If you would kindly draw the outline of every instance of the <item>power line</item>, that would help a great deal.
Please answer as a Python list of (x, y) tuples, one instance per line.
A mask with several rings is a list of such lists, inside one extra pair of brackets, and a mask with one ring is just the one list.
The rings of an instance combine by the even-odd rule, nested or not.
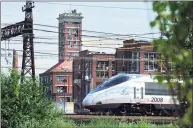
[[(105, 71), (109, 72), (107, 71), (118, 72), (123, 72), (128, 73), (132, 71), (128, 71), (116, 70), (117, 71), (113, 70), (103, 70)], [(35, 69), (43, 70), (47, 70), (51, 68), (50, 67), (48, 68), (40, 68), (36, 67)], [(13, 68), (9, 66), (3, 66), (0, 68), (11, 69)], [(91, 68), (90, 70), (88, 69), (86, 70), (73, 70), (76, 71), (93, 71)], [(63, 71), (61, 70), (53, 70), (56, 71)], [(151, 71), (158, 71), (156, 70), (148, 70)], [(15, 67), (18, 68), (22, 68), (20, 67)], [(105, 78), (105, 77), (101, 77), (104, 78)], [(101, 71), (101, 70), (100, 69), (100, 71)], [(147, 70), (147, 72), (148, 72), (148, 71)], [(106, 77), (106, 78), (107, 78), (108, 77)]]
[[(124, 66), (119, 66), (121, 65), (117, 66), (116, 67), (117, 68), (122, 68)], [(144, 61), (144, 60), (139, 60), (140, 61), (134, 60), (135, 61), (140, 62), (144, 62)], [(79, 66), (79, 64), (75, 64), (72, 66)], [(111, 68), (115, 67), (113, 65), (111, 66), (109, 67)], [(42, 65), (37, 65), (40, 66), (45, 66), (41, 64)], [(48, 68), (44, 68), (46, 69), (50, 69), (50, 67)], [(154, 61), (154, 63), (156, 62), (158, 61)], [(101, 59), (98, 59), (99, 60), (101, 61)], [(147, 61), (149, 60), (145, 60), (146, 62)], [(9, 57), (11, 57), (10, 55)], [(124, 62), (126, 62), (125, 60)], [(42, 59), (42, 58), (41, 57), (41, 59)], [(106, 59), (105, 58), (105, 60), (106, 60)], [(11, 63), (10, 62), (10, 64), (11, 64)], [(131, 66), (131, 65), (130, 64), (130, 66)], [(52, 66), (51, 65), (51, 67), (52, 67)], [(80, 70), (79, 69), (79, 71), (80, 71)], [(96, 60), (97, 60), (97, 59), (96, 59)]]
[[(126, 38), (130, 38), (137, 37), (149, 39), (155, 39), (157, 38), (142, 37), (144, 35), (159, 34), (160, 32), (156, 33), (150, 33), (136, 34), (121, 35), (119, 35), (124, 37), (120, 38), (110, 38), (102, 36), (98, 36), (88, 35), (79, 35), (82, 36), (94, 38), (100, 38), (105, 39), (108, 40), (106, 39), (113, 40), (129, 40), (127, 39), (123, 39)], [(58, 32), (49, 30), (41, 29), (34, 29), (32, 30), (41, 31), (48, 32), (60, 34), (68, 34), (70, 33)], [(41, 39), (52, 39), (50, 38), (44, 38), (40, 37), (36, 37), (34, 38)], [(102, 41), (100, 40), (94, 40), (97, 41)], [(23, 29), (26, 30), (30, 30), (28, 29)], [(73, 35), (77, 35), (75, 34), (70, 34)], [(86, 41), (84, 42), (88, 42), (90, 41)]]
[[(131, 39), (120, 38), (111, 38), (103, 37), (95, 36), (91, 36), (89, 37), (96, 38), (100, 38), (102, 39), (94, 40), (82, 40), (84, 41), (80, 40), (80, 42), (96, 42), (108, 40), (114, 40), (115, 41), (120, 40), (125, 41), (123, 40), (128, 40), (132, 39), (133, 38), (141, 38), (139, 37), (141, 36), (136, 36), (130, 37), (132, 36), (128, 37), (126, 37)], [(55, 38), (48, 38), (42, 37), (44, 38), (39, 37), (37, 38), (36, 36), (33, 38), (38, 39), (44, 39), (51, 40)], [(147, 38), (149, 37), (140, 37), (142, 38)], [(64, 34), (69, 34), (67, 33), (61, 33)], [(48, 32), (50, 31), (45, 30)], [(90, 35), (85, 35), (88, 36)], [(155, 39), (157, 38), (152, 38)], [(73, 40), (68, 40), (71, 41)], [(54, 33), (56, 33), (55, 31)]]
[(84, 5), (80, 4), (82, 5), (78, 4), (69, 4), (57, 3), (53, 3), (49, 2), (45, 4), (52, 4), (59, 5), (63, 5), (76, 6), (89, 7), (101, 8), (114, 9), (118, 9), (131, 10), (151, 10), (153, 9), (141, 8), (132, 8), (120, 7), (106, 6), (98, 6), (88, 5)]
[[(146, 61), (149, 59), (143, 59), (145, 58), (141, 59), (143, 58), (135, 59), (131, 59), (123, 58), (125, 59), (121, 58), (113, 58), (110, 56), (115, 54), (101, 54), (104, 55), (109, 55), (109, 56), (104, 58), (104, 60), (118, 60), (123, 61), (123, 60), (128, 61), (134, 60), (135, 61)], [(102, 58), (92, 57), (87, 57), (73, 56), (63, 55), (65, 56), (63, 56), (60, 58), (69, 57), (69, 59), (82, 60), (82, 59), (91, 60), (95, 59), (98, 60), (103, 60)], [(34, 52), (37, 53), (51, 56), (54, 55), (52, 56), (57, 55), (59, 54), (56, 54), (50, 53), (40, 52)], [(22, 52), (24, 50), (15, 50), (18, 51)], [(160, 61), (160, 59), (155, 59), (157, 60), (153, 60), (156, 61)], [(158, 53), (156, 52), (150, 52), (153, 53)], [(100, 56), (100, 54), (96, 52), (96, 54), (99, 54)], [(10, 50), (12, 51), (12, 49), (7, 49)], [(0, 48), (3, 50), (5, 49)], [(163, 61), (165, 61), (164, 59)]]
[[(36, 39), (41, 39), (54, 40), (58, 40), (58, 36), (52, 36), (46, 35), (48, 36), (33, 36), (35, 40)], [(22, 34), (21, 36), (13, 37), (15, 39), (23, 39)], [(30, 37), (32, 37), (31, 35)], [(3, 42), (3, 41), (2, 40), (2, 42)]]
[[(102, 36), (98, 36), (88, 35), (79, 35), (82, 36), (94, 38), (100, 38), (100, 39), (98, 40), (84, 41), (85, 42), (102, 41), (100, 40), (101, 39), (106, 40), (127, 40), (129, 39), (119, 38), (110, 38)], [(140, 34), (136, 35), (138, 34), (125, 35), (125, 38), (136, 38), (134, 37), (149, 39), (155, 39), (157, 38), (143, 37), (141, 36), (145, 35), (158, 34), (161, 32), (157, 33), (146, 33)], [(58, 32), (49, 30), (41, 29), (34, 29), (32, 30), (47, 32), (55, 33), (60, 34), (68, 34), (70, 33)], [(45, 38), (38, 38), (41, 39), (47, 39)], [(50, 25), (45, 25), (48, 26)], [(76, 34), (71, 34), (74, 35)]]
[[(104, 32), (89, 30), (78, 30), (80, 31), (84, 31), (92, 33), (97, 33), (110, 35), (119, 36), (126, 36), (139, 35), (137, 36), (146, 35), (157, 34), (161, 34), (161, 32), (150, 33), (136, 34), (120, 34), (116, 33)], [(33, 25), (45, 27), (58, 28), (60, 27), (57, 26), (43, 24), (33, 24)], [(11, 25), (10, 23), (9, 25)]]
[[(116, 49), (115, 47), (105, 47), (101, 45), (112, 45), (110, 46), (115, 45), (119, 46), (123, 44), (93, 44), (95, 45), (92, 44), (88, 45), (90, 44), (85, 44), (75, 45), (64, 44), (57, 46), (60, 48), (64, 48), (64, 46), (67, 46), (65, 45), (70, 46), (71, 46), (72, 49), (74, 46), (91, 47), (98, 48)], [(34, 41), (34, 43), (41, 44), (58, 45), (57, 42), (42, 42)], [(24, 44), (22, 43), (8, 43), (11, 44)], [(19, 42), (23, 40), (9, 40), (12, 41), (19, 41)], [(103, 47), (98, 47), (101, 46)], [(5, 44), (4, 42), (3, 44)]]
[[(58, 32), (49, 30), (41, 29), (34, 29), (32, 30), (40, 31), (53, 33), (62, 34), (68, 34), (70, 33)], [(94, 38), (99, 38), (106, 39), (110, 39), (110, 40), (114, 38), (109, 38), (98, 36), (84, 35), (79, 35), (82, 36)], [(115, 38), (117, 39), (115, 40), (127, 40), (125, 39)], [(72, 33), (72, 35), (73, 35), (73, 34)]]
[[(99, 43), (94, 43), (88, 44), (82, 43), (78, 45), (74, 44), (75, 45), (69, 44), (63, 44), (58, 47), (64, 47), (65, 45), (74, 46), (86, 46), (84, 47), (91, 46), (95, 46), (108, 45), (112, 45), (110, 46), (115, 45), (120, 45), (118, 46), (123, 45), (123, 43), (107, 43), (103, 44)], [(47, 44), (54, 45), (58, 45), (58, 42), (48, 42), (36, 41), (33, 43)], [(22, 40), (16, 40), (13, 39), (9, 41), (17, 41), (22, 42)], [(24, 44), (22, 43), (8, 43), (11, 44)], [(80, 41), (67, 41), (70, 42), (82, 42)], [(132, 44), (124, 44), (125, 46), (129, 46)], [(105, 47), (108, 48), (113, 48), (111, 47)], [(4, 44), (6, 43), (1, 43)]]
[[(137, 61), (136, 59), (134, 61), (137, 61), (137, 62), (144, 62), (144, 61), (148, 61), (148, 60), (139, 60), (139, 61)], [(124, 66), (116, 66), (117, 68), (120, 68)], [(38, 66), (45, 66), (41, 64), (41, 65), (38, 65)], [(14, 56), (8, 56), (10, 58)], [(101, 61), (101, 59), (95, 59)], [(80, 66), (76, 64), (74, 66)], [(46, 60), (48, 57), (46, 58), (46, 57), (44, 57)], [(22, 56), (18, 56), (18, 57), (22, 57)], [(154, 62), (157, 62), (157, 61), (154, 61)], [(88, 59), (87, 57), (86, 59)], [(105, 61), (106, 59), (104, 59)], [(125, 63), (126, 61), (124, 61)], [(43, 58), (40, 58), (43, 59)], [(114, 61), (116, 61), (114, 60)], [(70, 59), (69, 59), (70, 60)], [(76, 59), (77, 60), (77, 59)], [(103, 59), (102, 59), (103, 60)], [(107, 60), (108, 61), (108, 60)], [(123, 60), (122, 60), (123, 61)], [(127, 60), (128, 61), (128, 60)], [(112, 67), (112, 66), (111, 66)]]
[[(48, 32), (62, 34), (68, 34), (70, 33), (58, 32), (49, 30), (41, 29), (34, 29), (32, 30), (41, 31)], [(112, 38), (108, 38), (100, 36), (96, 36), (86, 35), (79, 35), (82, 36), (94, 38), (99, 38), (113, 40), (111, 39), (115, 40)], [(145, 37), (137, 36), (129, 37), (129, 34), (127, 38), (140, 37), (140, 38), (151, 39), (156, 39), (158, 38)], [(116, 38), (116, 40), (128, 40), (126, 39), (120, 38)], [(72, 35), (73, 35), (73, 34), (72, 33)]]
[[(70, 44), (71, 48), (74, 48), (71, 46), (79, 46), (88, 47), (99, 48), (103, 48), (112, 49), (116, 50), (116, 49), (120, 51), (125, 51), (140, 52), (146, 52), (149, 50), (142, 50), (139, 48), (150, 48), (154, 47), (150, 45), (150, 46), (136, 47), (126, 48), (128, 47), (124, 48), (126, 47), (120, 47), (116, 48), (114, 47), (103, 47), (105, 46), (99, 47), (100, 46), (105, 44), (100, 44), (94, 45), (92, 44), (90, 45), (86, 44), (88, 45), (83, 44), (79, 44), (81, 45), (71, 45)], [(64, 44), (57, 47), (61, 47), (64, 48), (65, 45), (69, 45), (68, 44)], [(125, 46), (129, 46), (131, 44), (125, 44)], [(7, 50), (3, 48), (2, 48), (2, 50)], [(138, 50), (133, 50), (135, 49), (140, 49)], [(48, 44), (46, 42), (43, 43)], [(109, 44), (107, 45), (111, 45), (113, 44)], [(51, 43), (50, 41), (49, 43)], [(35, 53), (37, 53), (36, 51)]]
[[(59, 54), (52, 53), (40, 52), (35, 52), (33, 53), (46, 54), (53, 55), (57, 55)], [(4, 50), (13, 51), (13, 49), (9, 49), (1, 48), (1, 50)], [(23, 50), (14, 50), (16, 51), (23, 52)]]
[[(80, 40), (79, 41), (80, 42), (92, 42), (93, 45), (93, 42), (99, 42), (107, 40), (115, 40), (113, 41), (122, 40), (128, 40), (130, 39), (116, 38), (112, 38), (100, 37), (98, 38), (102, 38), (103, 39), (93, 40), (82, 40), (84, 41)], [(38, 36), (40, 37), (35, 36), (35, 38), (33, 35), (33, 38), (37, 39), (41, 39), (52, 40), (53, 39), (54, 40), (58, 40), (58, 38), (50, 38), (42, 37)], [(127, 37), (130, 38), (140, 38), (138, 37)], [(69, 41), (77, 41), (79, 40), (66, 40)], [(15, 41), (19, 39), (21, 40), (23, 39), (19, 38), (18, 39), (16, 38), (13, 39), (17, 39)], [(57, 42), (59, 41), (55, 42), (55, 43), (59, 43)], [(97, 38), (98, 36), (95, 37)], [(145, 38), (147, 37), (142, 37)]]
[[(144, 35), (149, 34), (147, 35), (152, 34), (158, 34), (162, 32), (153, 33), (149, 33), (139, 34), (119, 34), (115, 33), (103, 32), (98, 31), (86, 30), (79, 30), (82, 31), (94, 33), (97, 33), (111, 35), (118, 36), (122, 36), (135, 35)], [(34, 24), (34, 25), (46, 27), (56, 28), (60, 28), (57, 26), (55, 26), (43, 24)]]
[[(39, 69), (46, 70), (50, 68), (51, 67), (47, 68), (37, 68), (37, 67), (34, 69)], [(14, 67), (5, 66), (1, 66), (1, 68), (12, 68)], [(18, 68), (23, 68), (21, 67), (15, 67)]]

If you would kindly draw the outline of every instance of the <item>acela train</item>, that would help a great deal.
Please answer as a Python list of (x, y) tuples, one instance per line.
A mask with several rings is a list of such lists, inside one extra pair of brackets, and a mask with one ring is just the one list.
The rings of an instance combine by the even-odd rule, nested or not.
[(176, 98), (176, 94), (174, 97), (166, 87), (166, 84), (160, 84), (156, 81), (154, 80), (152, 75), (132, 74), (118, 74), (108, 79), (91, 91), (84, 99), (82, 103), (83, 107), (91, 112), (113, 113), (117, 113), (121, 114), (126, 115), (130, 113), (139, 113), (143, 115), (162, 115), (173, 116), (173, 114), (177, 112), (176, 111), (179, 105), (179, 101), (174, 102), (172, 98)]

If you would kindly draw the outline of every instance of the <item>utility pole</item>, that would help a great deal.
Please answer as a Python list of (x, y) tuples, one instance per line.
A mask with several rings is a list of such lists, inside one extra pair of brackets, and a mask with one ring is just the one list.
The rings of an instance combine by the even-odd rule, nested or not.
[[(65, 113), (65, 102), (66, 102), (65, 98), (67, 90), (68, 90), (70, 89), (66, 89), (66, 92), (65, 90), (62, 92), (64, 97), (63, 101), (64, 107), (64, 115)], [(66, 77), (68, 78), (63, 80), (64, 86), (65, 88), (65, 83), (67, 82), (68, 83), (67, 86), (68, 84), (67, 88), (69, 87), (69, 76)], [(68, 91), (68, 92), (69, 92), (70, 91)]]
[(82, 69), (81, 74), (81, 80), (82, 78), (81, 83), (81, 106), (80, 104), (81, 108), (81, 114), (82, 112), (83, 107), (82, 109), (82, 103), (83, 99), (85, 96), (85, 59), (81, 59), (81, 67), (82, 65), (81, 71)]
[(35, 70), (34, 53), (34, 46), (33, 37), (34, 39), (33, 30), (33, 19), (32, 8), (34, 8), (34, 2), (28, 1), (26, 1), (26, 6), (25, 4), (23, 8), (22, 6), (22, 11), (25, 12), (24, 28), (23, 33), (23, 55), (22, 64), (21, 79), (21, 83), (23, 83), (24, 79), (24, 75), (25, 77), (28, 73), (32, 78), (34, 82), (35, 80)]
[(64, 96), (63, 94), (64, 98), (63, 102), (64, 104), (64, 115), (65, 113), (65, 92), (63, 92)]

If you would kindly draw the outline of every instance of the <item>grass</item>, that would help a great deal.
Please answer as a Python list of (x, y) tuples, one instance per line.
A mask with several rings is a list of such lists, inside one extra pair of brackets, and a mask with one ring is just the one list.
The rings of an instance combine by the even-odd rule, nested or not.
[(92, 122), (86, 125), (80, 125), (79, 128), (179, 128), (177, 127), (172, 124), (165, 125), (161, 125), (151, 124), (144, 121), (143, 121), (136, 123), (130, 123), (122, 122), (118, 122), (114, 120), (92, 120), (94, 121), (90, 121)]
[(118, 122), (114, 120), (93, 120), (88, 124), (81, 124), (77, 125), (71, 120), (69, 119), (57, 118), (53, 120), (44, 120), (40, 121), (34, 120), (32, 119), (26, 122), (19, 127), (22, 128), (180, 128), (173, 125), (174, 124), (161, 125), (151, 124), (144, 121), (137, 123), (132, 123)]
[(43, 120), (39, 120), (31, 119), (27, 121), (19, 126), (16, 127), (21, 128), (76, 128), (76, 124), (73, 121), (65, 119), (60, 118), (56, 118), (51, 120), (47, 119)]

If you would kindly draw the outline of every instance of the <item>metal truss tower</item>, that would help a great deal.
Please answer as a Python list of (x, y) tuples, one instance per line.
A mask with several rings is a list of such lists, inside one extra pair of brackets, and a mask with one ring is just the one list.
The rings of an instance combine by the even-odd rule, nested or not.
[(25, 12), (25, 17), (24, 21), (19, 22), (5, 27), (1, 29), (1, 41), (9, 39), (13, 37), (15, 37), (21, 35), (23, 36), (23, 53), (22, 66), (21, 75), (22, 75), (21, 79), (21, 83), (23, 83), (24, 79), (24, 75), (25, 77), (28, 73), (32, 78), (34, 81), (35, 79), (35, 68), (34, 55), (33, 34), (33, 19), (32, 8), (34, 8), (34, 2), (30, 1), (26, 1), (26, 6), (25, 4), (23, 8), (22, 6), (22, 11)]
[(21, 79), (21, 83), (23, 83), (24, 77), (25, 76), (28, 74), (31, 76), (34, 81), (35, 81), (35, 70), (34, 53), (34, 46), (33, 37), (34, 39), (33, 30), (33, 19), (32, 8), (34, 8), (34, 2), (28, 1), (26, 1), (26, 6), (25, 4), (23, 8), (22, 6), (22, 11), (25, 12), (25, 17), (24, 24), (25, 22), (23, 33), (23, 53), (22, 64)]

